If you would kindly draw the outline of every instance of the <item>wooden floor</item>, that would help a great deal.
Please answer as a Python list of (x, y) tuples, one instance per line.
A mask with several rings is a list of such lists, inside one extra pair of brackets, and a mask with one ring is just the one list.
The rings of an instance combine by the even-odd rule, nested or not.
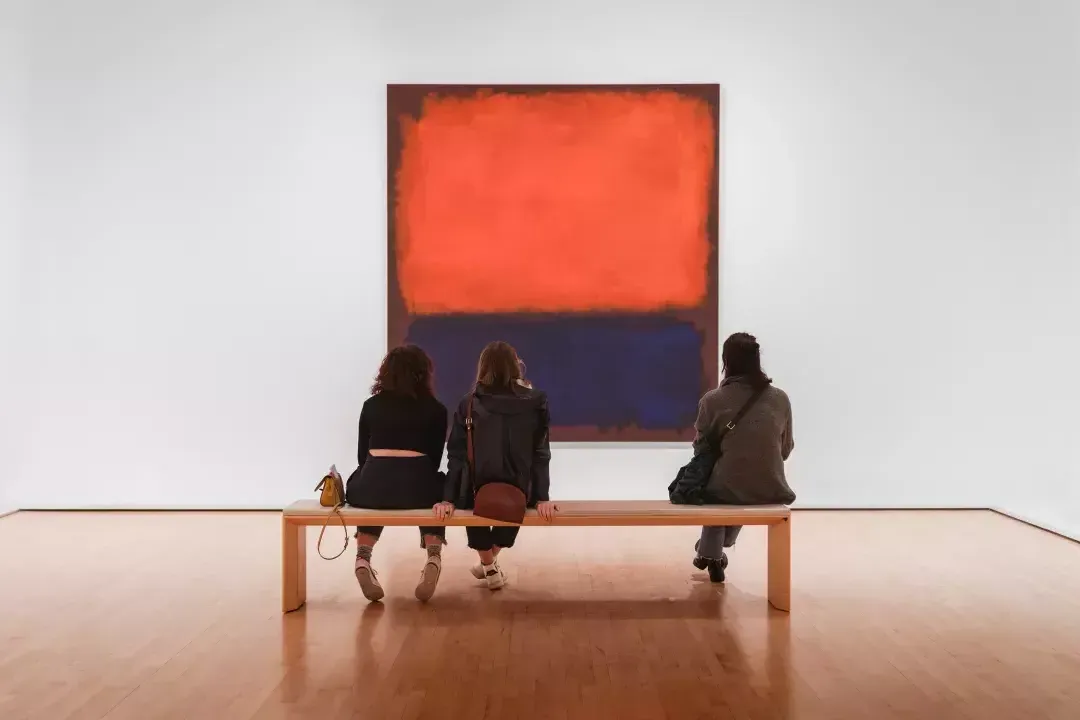
[(374, 559), (388, 593), (384, 605), (367, 605), (351, 577), (351, 554), (327, 563), (310, 553), (308, 605), (296, 614), (280, 614), (280, 521), (275, 514), (20, 514), (0, 520), (0, 718), (87, 719), (405, 718), (464, 719), (912, 718), (916, 719), (1080, 718), (1080, 546), (989, 512), (801, 512), (794, 517), (793, 613), (770, 611), (765, 600), (765, 528), (747, 528), (733, 555), (727, 587), (712, 587), (689, 565), (693, 529), (526, 529), (504, 563), (513, 585), (496, 595), (475, 586), (461, 528), (451, 529), (442, 583), (433, 603), (422, 607), (411, 597), (421, 558), (414, 529), (388, 529)]

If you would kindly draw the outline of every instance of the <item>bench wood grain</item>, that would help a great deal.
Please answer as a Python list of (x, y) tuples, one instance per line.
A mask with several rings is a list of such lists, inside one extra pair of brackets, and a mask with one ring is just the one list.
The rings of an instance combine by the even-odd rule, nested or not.
[[(552, 522), (543, 521), (533, 509), (527, 513), (523, 526), (677, 526), (768, 525), (768, 594), (770, 604), (782, 611), (790, 611), (791, 533), (791, 510), (783, 505), (752, 506), (731, 506), (717, 505), (693, 506), (673, 505), (665, 501), (557, 501), (558, 513)], [(323, 525), (331, 511), (314, 500), (301, 500), (283, 509), (282, 597), (283, 613), (299, 609), (306, 601), (306, 527)], [(372, 525), (395, 526), (470, 526), (503, 524), (475, 516), (469, 511), (456, 511), (450, 519), (439, 522), (429, 510), (380, 510), (345, 508), (340, 511), (346, 526)], [(340, 527), (340, 522), (334, 517), (330, 525)]]

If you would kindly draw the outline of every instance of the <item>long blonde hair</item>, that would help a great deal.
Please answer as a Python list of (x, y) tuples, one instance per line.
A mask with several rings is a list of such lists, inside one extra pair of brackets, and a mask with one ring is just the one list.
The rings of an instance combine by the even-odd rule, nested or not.
[(525, 378), (523, 365), (515, 349), (509, 343), (502, 341), (492, 341), (484, 348), (480, 355), (477, 369), (476, 384), (491, 387), (510, 389), (516, 384), (531, 388), (531, 383)]

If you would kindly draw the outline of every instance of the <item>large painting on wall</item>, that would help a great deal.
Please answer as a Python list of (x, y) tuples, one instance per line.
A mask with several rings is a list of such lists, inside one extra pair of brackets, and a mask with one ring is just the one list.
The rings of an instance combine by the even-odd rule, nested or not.
[(691, 438), (698, 399), (718, 380), (718, 189), (719, 85), (555, 85), (549, 86), (389, 85), (388, 90), (388, 342), (391, 347), (408, 341), (422, 346), (434, 358), (438, 394), (451, 411), (473, 383), (480, 349), (492, 339), (511, 342), (525, 361), (530, 381), (549, 394), (553, 441), (666, 441)]

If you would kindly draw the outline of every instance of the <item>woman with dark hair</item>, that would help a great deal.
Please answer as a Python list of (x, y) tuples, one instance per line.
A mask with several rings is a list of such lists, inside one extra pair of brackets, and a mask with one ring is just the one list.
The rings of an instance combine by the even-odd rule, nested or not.
[[(549, 414), (546, 394), (533, 388), (524, 376), (524, 366), (513, 347), (504, 342), (491, 342), (480, 354), (475, 387), (460, 403), (456, 412), (447, 447), (449, 461), (446, 486), (442, 502), (434, 506), (434, 513), (441, 519), (449, 517), (455, 508), (472, 509), (475, 491), (487, 483), (498, 482), (515, 485), (525, 494), (527, 506), (534, 507), (543, 519), (550, 521), (558, 508), (549, 500)], [(469, 547), (477, 551), (481, 563), (472, 569), (473, 576), (485, 582), (489, 589), (498, 590), (506, 584), (506, 578), (498, 563), (499, 551), (513, 546), (519, 530), (518, 526), (473, 527), (466, 527)], [(466, 421), (471, 419), (473, 438), (473, 467), (470, 473)]]
[[(434, 397), (432, 361), (422, 349), (413, 344), (391, 349), (383, 360), (371, 390), (373, 396), (364, 403), (359, 420), (358, 466), (349, 479), (346, 491), (346, 502), (353, 507), (376, 509), (417, 509), (430, 507), (442, 498), (444, 479), (439, 471), (448, 424), (448, 410)], [(384, 529), (380, 525), (357, 528), (357, 553), (354, 572), (365, 596), (370, 601), (380, 601), (384, 592), (371, 565), (373, 548)], [(421, 545), (428, 554), (414, 595), (421, 601), (428, 601), (434, 593), (441, 571), (441, 549), (445, 541), (445, 527), (420, 527)]]
[[(709, 502), (734, 505), (791, 504), (796, 498), (786, 480), (784, 465), (794, 447), (791, 404), (786, 393), (775, 386), (762, 369), (760, 346), (755, 337), (746, 333), (735, 333), (724, 342), (722, 354), (724, 378), (719, 387), (710, 391), (700, 400), (696, 422), (695, 453), (710, 452), (717, 456), (706, 490)], [(713, 582), (724, 582), (728, 558), (724, 550), (734, 545), (742, 526), (704, 527), (696, 547), (695, 566), (708, 571)], [(731, 425), (717, 448), (716, 443), (721, 429)], [(745, 413), (737, 422), (733, 422), (745, 406)]]

